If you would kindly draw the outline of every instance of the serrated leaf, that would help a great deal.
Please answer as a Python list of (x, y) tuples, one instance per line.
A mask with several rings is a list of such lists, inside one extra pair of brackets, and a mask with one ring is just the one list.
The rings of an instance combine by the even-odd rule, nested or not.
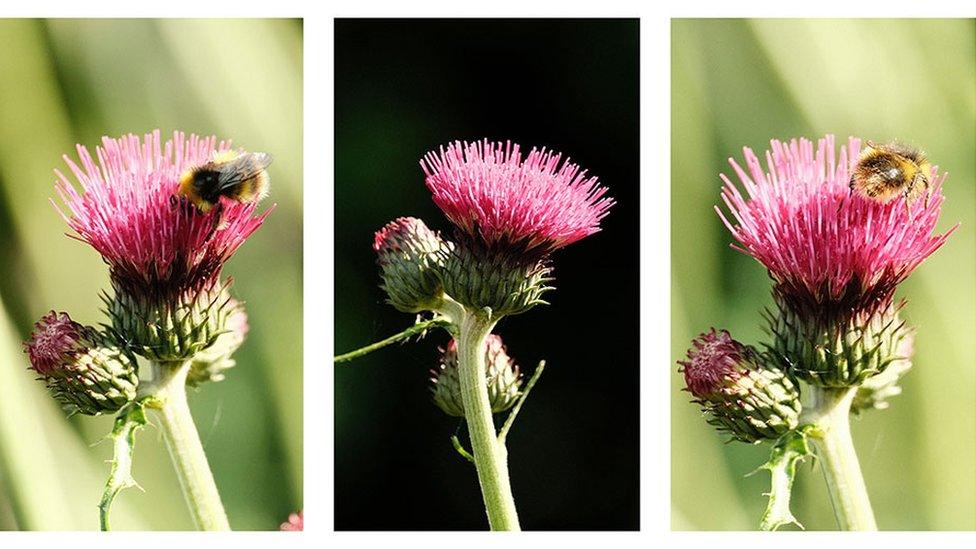
[(801, 427), (782, 436), (773, 446), (769, 460), (756, 470), (770, 470), (771, 480), (771, 489), (767, 495), (769, 500), (761, 521), (760, 529), (764, 531), (776, 531), (779, 527), (795, 523), (801, 530), (803, 527), (790, 510), (791, 493), (796, 473), (796, 465), (806, 457), (814, 455), (807, 439), (807, 425)]
[(110, 531), (109, 518), (111, 506), (114, 500), (123, 489), (138, 486), (132, 475), (132, 457), (134, 449), (136, 431), (146, 425), (147, 421), (144, 407), (144, 401), (135, 401), (124, 409), (116, 418), (113, 429), (108, 438), (113, 441), (113, 457), (111, 470), (99, 507), (101, 531)]

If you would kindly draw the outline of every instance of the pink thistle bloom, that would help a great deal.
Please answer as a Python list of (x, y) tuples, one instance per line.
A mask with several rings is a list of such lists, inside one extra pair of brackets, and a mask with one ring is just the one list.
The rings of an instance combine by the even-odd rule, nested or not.
[(436, 254), (444, 247), (444, 243), (437, 233), (429, 229), (422, 220), (411, 217), (400, 217), (388, 223), (374, 234), (373, 250), (385, 255), (396, 254), (415, 255)]
[(51, 311), (36, 323), (30, 339), (24, 343), (24, 350), (28, 355), (33, 369), (43, 376), (47, 376), (66, 363), (74, 359), (77, 354), (86, 352), (91, 344), (92, 333), (90, 329), (72, 320), (67, 313)]
[(702, 398), (717, 392), (730, 380), (734, 381), (743, 375), (739, 366), (745, 354), (745, 347), (731, 337), (730, 333), (725, 330), (717, 331), (713, 328), (710, 333), (704, 333), (694, 340), (692, 348), (687, 351), (687, 360), (679, 361), (688, 390), (697, 398)]
[(811, 140), (794, 139), (787, 144), (774, 139), (765, 155), (766, 168), (750, 149), (744, 148), (746, 170), (733, 159), (729, 161), (747, 195), (723, 174), (722, 198), (732, 215), (716, 207), (719, 216), (738, 242), (731, 247), (755, 258), (767, 268), (776, 285), (776, 292), (797, 310), (827, 306), (834, 311), (871, 311), (889, 305), (896, 287), (926, 258), (942, 246), (955, 227), (943, 234), (933, 234), (944, 198), (941, 187), (946, 175), (938, 176), (934, 167), (929, 197), (906, 204), (902, 196), (883, 204), (852, 191), (849, 186), (851, 174), (858, 158), (861, 141), (853, 137), (836, 155), (833, 135), (818, 140), (816, 150)]
[(130, 134), (117, 139), (104, 137), (93, 158), (85, 146), (76, 146), (80, 165), (65, 155), (65, 160), (80, 188), (80, 192), (62, 172), (55, 170), (60, 181), (55, 185), (65, 208), (55, 206), (80, 239), (95, 248), (109, 265), (113, 283), (131, 295), (163, 298), (209, 287), (218, 279), (223, 265), (262, 223), (270, 211), (255, 216), (256, 204), (222, 199), (222, 207), (203, 213), (177, 196), (180, 175), (187, 169), (208, 162), (214, 154), (230, 150), (230, 142), (175, 132), (172, 139), (162, 143), (158, 129), (143, 138)]
[(604, 195), (607, 189), (599, 185), (596, 177), (587, 177), (586, 172), (557, 153), (533, 148), (523, 160), (519, 145), (506, 142), (491, 143), (487, 140), (469, 143), (453, 142), (438, 152), (429, 152), (420, 163), (434, 201), (452, 222), (469, 235), (479, 237), (487, 245), (518, 243), (524, 245), (526, 250), (537, 249), (547, 252), (566, 246), (600, 230), (599, 223), (615, 201)]
[(280, 531), (303, 531), (303, 511), (290, 514), (288, 521), (281, 524), (280, 527)]

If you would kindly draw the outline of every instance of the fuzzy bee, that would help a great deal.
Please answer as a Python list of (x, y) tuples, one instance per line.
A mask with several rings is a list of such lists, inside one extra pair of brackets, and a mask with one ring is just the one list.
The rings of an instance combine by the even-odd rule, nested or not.
[(850, 180), (850, 188), (852, 192), (857, 192), (868, 198), (884, 203), (900, 196), (905, 197), (906, 206), (918, 199), (924, 192), (927, 206), (929, 189), (929, 177), (931, 166), (923, 152), (911, 146), (895, 142), (878, 144), (867, 140), (867, 147), (861, 152)]
[(239, 151), (227, 151), (214, 154), (210, 161), (186, 170), (181, 176), (177, 193), (184, 196), (202, 212), (206, 213), (219, 204), (221, 196), (243, 203), (257, 202), (267, 195), (270, 181), (267, 169), (274, 157), (267, 153), (246, 153)]

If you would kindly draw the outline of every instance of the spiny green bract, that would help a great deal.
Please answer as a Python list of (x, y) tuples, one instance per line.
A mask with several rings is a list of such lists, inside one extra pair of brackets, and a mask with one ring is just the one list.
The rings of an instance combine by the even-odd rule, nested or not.
[(553, 280), (549, 275), (552, 271), (548, 258), (530, 254), (512, 253), (484, 248), (480, 243), (463, 239), (450, 254), (446, 254), (443, 271), (444, 292), (470, 310), (479, 311), (489, 308), (496, 317), (522, 313), (539, 304), (548, 304), (541, 297), (553, 287), (546, 285)]
[(792, 307), (781, 305), (774, 311), (767, 311), (766, 316), (772, 343), (768, 346), (771, 357), (778, 367), (811, 384), (823, 387), (848, 387), (860, 384), (871, 377), (881, 373), (891, 364), (900, 358), (899, 348), (903, 340), (911, 335), (912, 331), (898, 316), (899, 305), (891, 305), (875, 311), (848, 315), (797, 314)]

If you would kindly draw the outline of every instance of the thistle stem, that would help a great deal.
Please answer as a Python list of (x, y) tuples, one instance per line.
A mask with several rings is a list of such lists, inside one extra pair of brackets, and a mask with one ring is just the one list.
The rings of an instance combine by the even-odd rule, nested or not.
[(494, 531), (519, 531), (520, 527), (510, 484), (506, 448), (496, 437), (486, 379), (485, 351), (486, 339), (497, 320), (489, 320), (466, 310), (461, 316), (458, 344), (459, 376), (462, 400), (471, 443), (472, 451), (490, 527)]
[(814, 452), (822, 469), (836, 520), (841, 530), (864, 531), (877, 531), (876, 523), (853, 443), (850, 430), (849, 411), (858, 387), (842, 388), (828, 388), (809, 386), (805, 392), (811, 402), (805, 404), (801, 422), (813, 425), (808, 438), (813, 442)]
[(334, 356), (334, 363), (338, 363), (347, 362), (394, 343), (404, 340), (417, 334), (421, 334), (432, 327), (446, 326), (450, 324), (448, 320), (441, 318), (434, 318), (429, 320), (418, 322), (405, 330), (382, 340), (353, 351), (340, 355)]
[(186, 396), (186, 379), (191, 363), (186, 362), (152, 363), (153, 379), (150, 385), (153, 398), (147, 406), (155, 410), (160, 420), (160, 426), (190, 512), (198, 529), (208, 531), (229, 531), (230, 527), (205, 453), (191, 415)]

